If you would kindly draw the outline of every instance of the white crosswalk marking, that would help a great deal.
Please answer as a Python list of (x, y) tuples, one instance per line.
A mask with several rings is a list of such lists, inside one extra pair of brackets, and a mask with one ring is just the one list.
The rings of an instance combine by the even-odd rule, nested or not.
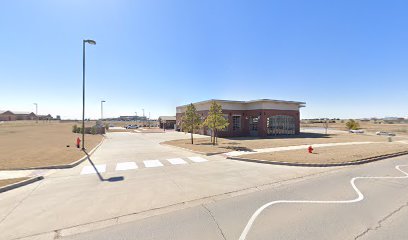
[(116, 169), (117, 171), (120, 170), (128, 170), (137, 169), (138, 167), (135, 162), (121, 162), (123, 163), (119, 163), (116, 165)]
[(180, 158), (173, 158), (171, 159), (167, 159), (167, 162), (168, 160), (171, 164), (176, 165), (182, 164), (186, 164), (188, 163), (184, 160)]
[(99, 173), (102, 173), (106, 171), (106, 164), (101, 164), (103, 165), (95, 165), (95, 168), (92, 166), (84, 166), (80, 174), (91, 174), (96, 173), (95, 169), (96, 168)]
[(192, 161), (197, 163), (202, 162), (204, 162), (209, 161), (201, 157), (187, 157)]
[(145, 167), (149, 168), (154, 167), (160, 167), (164, 165), (158, 160), (145, 160), (144, 162), (143, 160)]

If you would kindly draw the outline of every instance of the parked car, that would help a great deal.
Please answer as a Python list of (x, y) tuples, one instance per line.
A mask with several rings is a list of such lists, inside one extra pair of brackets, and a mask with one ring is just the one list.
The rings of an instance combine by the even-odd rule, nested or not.
[(127, 129), (136, 129), (139, 127), (136, 125), (129, 125), (128, 124)]
[(380, 131), (375, 133), (377, 134), (375, 135), (386, 136), (396, 136), (396, 134), (391, 132)]
[(353, 133), (364, 133), (364, 130), (351, 130), (348, 132)]

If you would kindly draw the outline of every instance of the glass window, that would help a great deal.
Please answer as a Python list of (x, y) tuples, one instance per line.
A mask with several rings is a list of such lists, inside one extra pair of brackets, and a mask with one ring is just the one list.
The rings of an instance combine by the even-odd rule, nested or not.
[(295, 134), (296, 126), (294, 117), (285, 115), (276, 115), (278, 116), (273, 116), (268, 118), (267, 121), (267, 134), (270, 135), (288, 135)]
[(250, 131), (257, 131), (258, 129), (258, 124), (259, 118), (257, 117), (250, 117), (249, 122), (249, 127)]
[(241, 116), (233, 116), (232, 118), (232, 122), (233, 124), (232, 125), (233, 131), (239, 131), (241, 128)]

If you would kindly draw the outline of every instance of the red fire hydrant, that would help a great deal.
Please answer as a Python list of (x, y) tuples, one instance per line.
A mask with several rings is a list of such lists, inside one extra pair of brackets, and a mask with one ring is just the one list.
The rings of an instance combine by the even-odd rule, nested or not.
[(311, 153), (313, 153), (314, 148), (313, 150), (312, 146), (309, 146), (308, 148), (308, 152)]
[(81, 141), (79, 137), (78, 137), (76, 141), (76, 144), (77, 148), (80, 148), (80, 145)]

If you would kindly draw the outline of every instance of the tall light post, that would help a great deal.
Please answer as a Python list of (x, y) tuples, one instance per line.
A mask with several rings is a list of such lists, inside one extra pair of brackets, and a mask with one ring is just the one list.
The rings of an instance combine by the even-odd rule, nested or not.
[(104, 100), (102, 100), (101, 103), (101, 121), (103, 121), (103, 103), (107, 102)]
[(85, 99), (85, 47), (86, 43), (93, 45), (94, 45), (97, 43), (93, 40), (83, 40), (83, 105), (82, 122), (82, 150), (85, 150), (84, 144), (85, 136)]
[(143, 115), (142, 114), (143, 118), (142, 117), (143, 121), (143, 124), (141, 125), (145, 125), (146, 121), (145, 123), (145, 114), (144, 109), (142, 109)]
[(38, 103), (33, 103), (36, 107), (36, 123), (38, 123), (38, 117), (39, 119), (38, 114)]

